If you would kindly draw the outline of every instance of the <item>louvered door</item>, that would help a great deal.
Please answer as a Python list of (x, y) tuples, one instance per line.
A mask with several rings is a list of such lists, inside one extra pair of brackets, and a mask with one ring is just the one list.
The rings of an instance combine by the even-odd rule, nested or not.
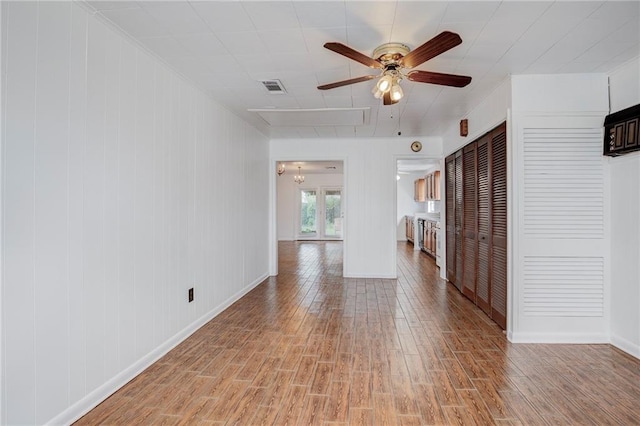
[(477, 246), (476, 242), (477, 224), (477, 216), (476, 211), (477, 207), (476, 190), (477, 186), (476, 177), (476, 149), (475, 142), (466, 146), (463, 150), (463, 180), (462, 184), (463, 206), (463, 227), (462, 232), (463, 272), (462, 293), (475, 302), (476, 300), (476, 286)]
[(490, 280), (491, 272), (491, 237), (490, 233), (491, 213), (491, 204), (490, 185), (491, 179), (490, 156), (490, 134), (483, 137), (477, 144), (478, 168), (478, 261), (477, 288), (477, 304), (484, 312), (490, 315), (491, 311), (490, 295), (491, 291), (491, 284)]
[(507, 292), (507, 162), (506, 139), (506, 125), (502, 125), (492, 136), (491, 145), (491, 153), (492, 165), (491, 169), (492, 195), (491, 233), (492, 239), (491, 300), (491, 316), (502, 328), (506, 328)]
[(455, 233), (455, 249), (456, 279), (453, 284), (461, 291), (464, 277), (462, 245), (462, 228), (463, 206), (463, 193), (462, 189), (463, 177), (463, 160), (462, 153), (458, 151), (455, 157), (455, 201), (454, 213)]
[(456, 280), (456, 274), (455, 227), (455, 155), (451, 155), (445, 159), (445, 182), (446, 216), (445, 220), (446, 232), (446, 256), (447, 280), (454, 284)]
[(504, 123), (445, 159), (445, 164), (447, 263), (447, 278), (466, 296), (477, 304), (487, 315), (495, 320), (502, 328), (506, 328), (507, 292), (507, 169), (506, 124)]

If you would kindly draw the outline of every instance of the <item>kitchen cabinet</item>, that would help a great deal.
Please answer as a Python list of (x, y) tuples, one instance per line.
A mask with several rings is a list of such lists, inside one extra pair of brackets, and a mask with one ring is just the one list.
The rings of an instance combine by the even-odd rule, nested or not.
[(405, 223), (406, 237), (409, 242), (414, 243), (415, 228), (414, 222), (414, 218), (411, 216), (405, 216)]
[(414, 181), (414, 200), (417, 202), (425, 202), (427, 197), (427, 182), (426, 178), (419, 178)]
[(421, 223), (420, 229), (422, 238), (420, 248), (426, 253), (431, 256), (435, 258), (436, 256), (436, 249), (437, 245), (436, 236), (436, 222), (431, 220), (425, 219), (418, 219)]
[(445, 159), (445, 189), (447, 258), (447, 279), (503, 328), (506, 328), (506, 281), (507, 264), (506, 260), (507, 236), (507, 177), (506, 124), (502, 124)]
[(429, 219), (419, 218), (417, 220), (417, 229), (415, 234), (418, 238), (417, 244), (420, 249), (435, 259), (436, 258), (437, 242), (437, 222)]
[(431, 200), (440, 200), (440, 171), (435, 171), (425, 176), (426, 182), (426, 199)]
[(414, 200), (417, 202), (424, 202), (428, 200), (440, 200), (440, 171), (436, 171), (428, 174), (423, 178), (416, 179), (414, 182)]

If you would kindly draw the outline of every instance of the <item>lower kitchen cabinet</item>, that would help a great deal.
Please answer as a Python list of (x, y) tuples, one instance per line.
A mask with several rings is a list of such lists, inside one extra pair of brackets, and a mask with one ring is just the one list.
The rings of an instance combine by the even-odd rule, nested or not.
[(415, 230), (414, 219), (412, 216), (405, 216), (405, 227), (406, 237), (409, 242), (414, 243)]
[(436, 256), (436, 249), (437, 245), (436, 234), (436, 222), (431, 220), (425, 219), (418, 219), (419, 225), (419, 231), (421, 236), (420, 241), (420, 248), (426, 253), (435, 258)]

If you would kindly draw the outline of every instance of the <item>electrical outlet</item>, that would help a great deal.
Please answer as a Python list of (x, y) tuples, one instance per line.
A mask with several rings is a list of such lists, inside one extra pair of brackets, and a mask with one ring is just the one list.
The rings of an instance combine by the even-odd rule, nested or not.
[(188, 302), (192, 302), (194, 299), (194, 288), (190, 288), (188, 291)]

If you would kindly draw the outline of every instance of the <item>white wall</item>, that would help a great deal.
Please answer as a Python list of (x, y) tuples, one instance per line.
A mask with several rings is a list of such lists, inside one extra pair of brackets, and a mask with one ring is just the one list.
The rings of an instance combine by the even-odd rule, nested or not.
[[(443, 137), (443, 157), (447, 156), (470, 143), (507, 120), (508, 112), (511, 107), (511, 79), (509, 78), (500, 84), (485, 98), (481, 100), (465, 116), (450, 122)], [(445, 163), (443, 158), (440, 163), (441, 177), (440, 181), (442, 198), (440, 205), (441, 231), (442, 236), (440, 239), (442, 255), (440, 261), (440, 277), (446, 280), (446, 227), (445, 176)], [(469, 134), (466, 138), (459, 135), (459, 120), (467, 118)], [(510, 150), (510, 140), (509, 135), (507, 141), (507, 149)], [(507, 135), (509, 134), (509, 122), (507, 122)]]
[[(302, 171), (306, 181), (301, 184), (296, 183), (293, 179), (294, 174), (297, 174), (297, 170), (285, 173), (277, 178), (277, 222), (278, 240), (285, 241), (291, 241), (296, 239), (297, 235), (296, 229), (298, 209), (297, 198), (298, 191), (302, 188), (306, 189), (331, 187), (334, 188), (343, 186), (344, 174), (305, 174), (303, 169)], [(343, 190), (343, 203), (347, 195)]]
[[(507, 112), (511, 107), (511, 79), (508, 78), (500, 84), (485, 98), (478, 102), (476, 106), (471, 109), (468, 114), (449, 123), (448, 129), (443, 136), (443, 156), (445, 157), (463, 147), (489, 131), (496, 127), (507, 119)], [(459, 120), (466, 118), (468, 121), (468, 137), (463, 137), (459, 135)], [(440, 180), (444, 182), (444, 178)]]
[[(2, 252), (2, 424), (70, 423), (128, 380), (265, 277), (267, 273), (268, 145), (266, 138), (172, 73), (167, 68), (70, 2), (2, 2), (2, 84), (3, 125)], [(195, 301), (187, 304), (187, 288), (195, 287)]]
[[(610, 212), (611, 216), (611, 341), (615, 345), (640, 359), (640, 223), (638, 219), (640, 215), (640, 153), (636, 152), (622, 156), (609, 158), (611, 202)], [(612, 113), (640, 103), (640, 58), (636, 58), (610, 74), (610, 105)]]
[[(332, 140), (314, 139), (313, 142), (301, 140), (270, 140), (270, 153), (272, 166), (271, 181), (274, 189), (271, 193), (275, 195), (275, 161), (280, 160), (344, 160), (346, 201), (345, 212), (344, 257), (344, 275), (350, 277), (371, 277), (392, 278), (396, 277), (396, 157), (411, 158), (412, 154), (410, 147), (412, 139), (402, 138), (373, 138), (371, 139), (336, 139)], [(441, 154), (441, 142), (439, 138), (420, 139), (424, 147), (419, 157), (439, 158)], [(275, 273), (275, 247), (272, 247), (271, 272)], [(277, 227), (275, 216), (271, 226)]]
[(398, 241), (406, 241), (406, 236), (405, 215), (412, 215), (418, 212), (422, 213), (426, 212), (426, 202), (418, 202), (414, 201), (414, 181), (425, 176), (425, 172), (415, 172), (417, 173), (404, 174), (398, 175), (401, 177), (397, 182), (397, 212), (396, 221), (397, 225), (396, 232), (396, 237)]

